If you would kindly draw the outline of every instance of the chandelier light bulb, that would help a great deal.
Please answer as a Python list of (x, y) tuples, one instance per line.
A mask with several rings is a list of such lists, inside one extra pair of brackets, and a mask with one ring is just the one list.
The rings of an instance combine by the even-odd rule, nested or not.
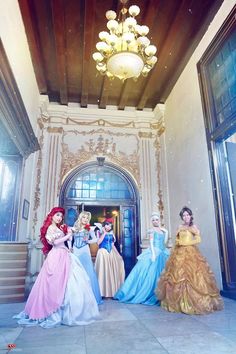
[(130, 33), (125, 33), (123, 36), (123, 40), (129, 44), (130, 43), (134, 40), (135, 37), (134, 34), (129, 32)]
[(140, 33), (142, 36), (146, 36), (148, 34), (149, 30), (148, 26), (143, 26), (145, 25), (141, 26), (140, 27)]
[(131, 6), (130, 6), (129, 10), (129, 14), (134, 17), (138, 15), (140, 13), (140, 9), (137, 5), (133, 5)]
[(138, 24), (136, 24), (135, 28), (135, 32), (139, 34), (140, 34), (141, 26)]
[(149, 45), (149, 46), (145, 48), (145, 52), (147, 56), (151, 57), (151, 56), (155, 55), (155, 54), (157, 50), (157, 48), (153, 45)]
[(126, 17), (125, 24), (130, 28), (136, 27), (135, 26), (137, 23), (136, 19), (135, 19), (132, 17), (128, 17), (127, 19)]
[(109, 20), (107, 24), (107, 27), (110, 31), (114, 32), (117, 28), (119, 24), (118, 23), (116, 20)]
[(109, 50), (109, 45), (108, 47), (107, 43), (103, 42), (98, 42), (96, 45), (97, 50), (100, 51), (105, 52)]
[(99, 33), (99, 37), (102, 41), (106, 41), (109, 36), (109, 33), (105, 31), (103, 31)]
[(152, 57), (148, 60), (147, 61), (148, 64), (152, 66), (155, 65), (156, 61), (157, 63), (157, 58), (158, 57), (154, 56)]
[(137, 39), (137, 43), (140, 44), (138, 45), (144, 48), (148, 47), (150, 43), (150, 40), (146, 37), (142, 37), (144, 36), (140, 37)]
[(107, 38), (107, 42), (112, 46), (113, 46), (117, 43), (118, 39), (118, 37), (116, 35), (112, 34), (108, 36), (110, 37)]
[(116, 17), (117, 16), (115, 11), (111, 10), (110, 10), (106, 12), (106, 16), (107, 20), (114, 20)]
[(101, 62), (104, 58), (100, 52), (96, 52), (94, 53), (93, 54), (93, 59), (97, 62)]

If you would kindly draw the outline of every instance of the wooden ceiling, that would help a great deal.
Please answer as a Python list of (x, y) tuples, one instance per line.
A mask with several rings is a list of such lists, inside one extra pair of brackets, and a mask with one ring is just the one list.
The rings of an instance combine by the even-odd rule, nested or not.
[(223, 0), (142, 0), (128, 1), (128, 7), (135, 4), (139, 6), (142, 12), (136, 17), (139, 24), (147, 25), (150, 29), (148, 36), (153, 44), (157, 46), (158, 61), (154, 68), (147, 77), (140, 77), (135, 83), (132, 78), (123, 82), (118, 79), (110, 80), (97, 72), (92, 55), (96, 50), (95, 45), (99, 41), (98, 33), (106, 28), (105, 12), (111, 9), (115, 11), (120, 9), (122, 4), (117, 0), (19, 0), (20, 7), (25, 27), (34, 68), (40, 93), (48, 95), (50, 101), (65, 105), (69, 102), (77, 102), (83, 107), (92, 104), (104, 109), (109, 105), (115, 105), (121, 110), (128, 106), (135, 107), (139, 110), (146, 108), (153, 108), (159, 103), (164, 103), (175, 83), (220, 6)]

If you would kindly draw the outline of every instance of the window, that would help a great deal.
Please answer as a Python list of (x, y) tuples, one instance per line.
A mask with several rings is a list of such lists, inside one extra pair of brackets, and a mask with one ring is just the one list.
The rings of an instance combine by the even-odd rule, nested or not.
[(72, 183), (67, 196), (72, 199), (76, 198), (85, 200), (87, 199), (91, 200), (111, 199), (115, 200), (128, 199), (132, 199), (132, 192), (129, 188), (127, 183), (119, 175), (107, 168), (102, 168), (102, 169), (98, 166), (86, 170), (86, 172), (79, 174), (76, 178)]

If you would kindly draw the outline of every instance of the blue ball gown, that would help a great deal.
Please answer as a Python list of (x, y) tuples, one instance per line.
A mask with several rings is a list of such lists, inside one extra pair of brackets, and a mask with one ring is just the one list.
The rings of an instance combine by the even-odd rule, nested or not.
[(90, 249), (88, 244), (93, 242), (93, 238), (96, 243), (96, 239), (92, 232), (86, 232), (86, 230), (82, 230), (74, 233), (74, 238), (73, 251), (75, 256), (77, 256), (87, 273), (89, 277), (94, 295), (98, 304), (100, 304), (103, 302), (102, 299), (99, 286), (98, 280), (91, 257)]
[(154, 231), (153, 234), (153, 245), (156, 257), (154, 262), (151, 258), (152, 254), (150, 247), (147, 249), (137, 257), (138, 261), (127, 278), (124, 283), (114, 296), (114, 298), (121, 302), (127, 303), (138, 304), (153, 305), (158, 304), (158, 300), (155, 295), (155, 289), (157, 285), (161, 273), (165, 267), (166, 262), (169, 256), (169, 250), (165, 246), (165, 234)]

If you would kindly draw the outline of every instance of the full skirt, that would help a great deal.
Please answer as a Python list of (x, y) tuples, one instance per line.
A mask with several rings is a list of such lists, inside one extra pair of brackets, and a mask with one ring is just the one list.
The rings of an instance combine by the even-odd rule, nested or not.
[[(60, 325), (76, 326), (77, 325), (86, 325), (100, 318), (98, 307), (90, 283), (89, 279), (86, 272), (76, 256), (69, 254), (70, 260), (70, 270), (65, 292), (63, 295), (63, 302), (54, 312), (43, 318), (41, 316), (36, 318), (31, 316), (27, 311), (27, 305), (24, 311), (13, 317), (17, 318), (20, 325), (31, 326), (39, 325), (44, 328), (49, 328), (56, 327)], [(56, 287), (54, 290), (55, 297), (64, 290)], [(38, 283), (34, 286), (40, 290), (40, 285), (45, 285), (40, 283), (40, 279)], [(47, 296), (42, 299), (42, 302), (47, 302)], [(37, 307), (37, 296), (33, 305)]]
[(125, 276), (124, 263), (122, 258), (116, 249), (113, 247), (110, 253), (104, 248), (100, 248), (97, 253), (95, 264), (95, 268), (98, 278), (101, 294), (104, 297), (113, 297), (124, 281)]
[(155, 295), (155, 289), (157, 285), (160, 275), (164, 268), (167, 260), (169, 256), (169, 250), (162, 250), (164, 251), (157, 250), (156, 253), (157, 255), (155, 261), (151, 261), (151, 253), (150, 249), (146, 249), (138, 258), (138, 261), (127, 278), (124, 283), (115, 295), (114, 298), (121, 302), (128, 303), (137, 304), (154, 305), (159, 303)]
[(211, 270), (205, 258), (201, 254), (199, 250), (196, 246), (176, 246), (166, 265), (166, 269), (160, 278), (156, 292), (158, 298), (161, 302), (162, 307), (171, 312), (182, 312), (188, 314), (206, 314), (223, 308), (223, 302), (218, 290), (213, 272)]
[(77, 256), (87, 273), (89, 277), (94, 295), (98, 304), (102, 304), (102, 299), (99, 286), (97, 275), (94, 268), (93, 262), (92, 262), (90, 250), (88, 245), (85, 246), (81, 248), (78, 248), (74, 247), (73, 251), (75, 256)]

